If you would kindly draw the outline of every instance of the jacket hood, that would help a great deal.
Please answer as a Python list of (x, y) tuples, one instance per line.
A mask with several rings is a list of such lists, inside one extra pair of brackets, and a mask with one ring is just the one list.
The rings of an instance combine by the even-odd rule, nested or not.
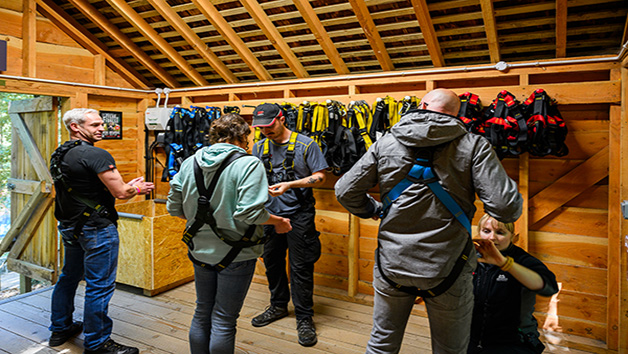
[(196, 152), (194, 156), (200, 167), (204, 170), (208, 172), (212, 171), (217, 169), (224, 160), (234, 152), (239, 151), (245, 153), (247, 152), (243, 149), (234, 145), (226, 143), (217, 143), (208, 147), (204, 147)]
[(449, 142), (467, 133), (463, 123), (456, 117), (441, 113), (425, 110), (415, 110), (403, 116), (399, 122), (394, 126), (390, 130), (393, 135), (401, 144), (411, 147), (429, 147), (438, 145)]

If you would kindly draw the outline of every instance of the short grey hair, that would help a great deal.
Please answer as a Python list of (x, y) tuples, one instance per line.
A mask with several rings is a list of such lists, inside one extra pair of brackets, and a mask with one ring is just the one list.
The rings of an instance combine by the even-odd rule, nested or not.
[(63, 122), (67, 130), (71, 132), (70, 127), (71, 123), (75, 123), (79, 125), (83, 124), (85, 121), (85, 115), (87, 114), (94, 113), (99, 114), (98, 110), (87, 108), (76, 108), (66, 112), (63, 117)]

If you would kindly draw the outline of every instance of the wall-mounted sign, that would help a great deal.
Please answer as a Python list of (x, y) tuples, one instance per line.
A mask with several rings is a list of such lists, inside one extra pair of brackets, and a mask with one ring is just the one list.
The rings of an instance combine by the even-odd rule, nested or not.
[(7, 42), (4, 40), (0, 40), (0, 72), (2, 71), (6, 71), (7, 69)]
[(103, 139), (122, 139), (122, 112), (110, 111), (100, 111), (100, 115), (104, 122), (104, 126)]

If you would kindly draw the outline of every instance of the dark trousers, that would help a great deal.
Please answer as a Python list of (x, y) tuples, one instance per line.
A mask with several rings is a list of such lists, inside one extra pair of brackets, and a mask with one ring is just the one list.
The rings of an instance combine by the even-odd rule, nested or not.
[[(314, 220), (315, 213), (313, 207), (311, 211), (301, 211), (289, 216), (293, 230), (284, 234), (277, 234), (273, 226), (264, 226), (265, 235), (270, 235), (270, 240), (265, 244), (263, 257), (271, 296), (271, 304), (275, 306), (286, 307), (292, 295), (296, 318), (299, 320), (313, 315), (313, 282), (314, 264), (320, 257), (321, 247), (318, 230), (316, 232)], [(286, 271), (286, 250), (289, 250), (290, 288)]]

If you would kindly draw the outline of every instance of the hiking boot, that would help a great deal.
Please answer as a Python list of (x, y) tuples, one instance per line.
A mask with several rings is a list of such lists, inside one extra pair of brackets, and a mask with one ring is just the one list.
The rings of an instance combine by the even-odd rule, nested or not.
[(121, 344), (117, 343), (111, 339), (109, 339), (99, 348), (95, 350), (91, 350), (85, 349), (83, 354), (138, 354), (139, 352), (138, 348), (126, 346)]
[(63, 331), (57, 332), (52, 332), (52, 333), (49, 339), (49, 346), (52, 347), (59, 346), (63, 344), (68, 340), (82, 331), (83, 327), (83, 322), (77, 321), (71, 324), (69, 328)]
[(251, 324), (255, 327), (260, 327), (265, 326), (275, 321), (285, 317), (289, 314), (287, 308), (278, 307), (271, 304), (271, 305), (267, 307), (265, 311), (261, 314), (257, 316), (252, 319)]
[(317, 342), (317, 336), (315, 328), (314, 323), (311, 317), (307, 317), (297, 321), (298, 339), (299, 344), (303, 346), (308, 347), (315, 345)]

